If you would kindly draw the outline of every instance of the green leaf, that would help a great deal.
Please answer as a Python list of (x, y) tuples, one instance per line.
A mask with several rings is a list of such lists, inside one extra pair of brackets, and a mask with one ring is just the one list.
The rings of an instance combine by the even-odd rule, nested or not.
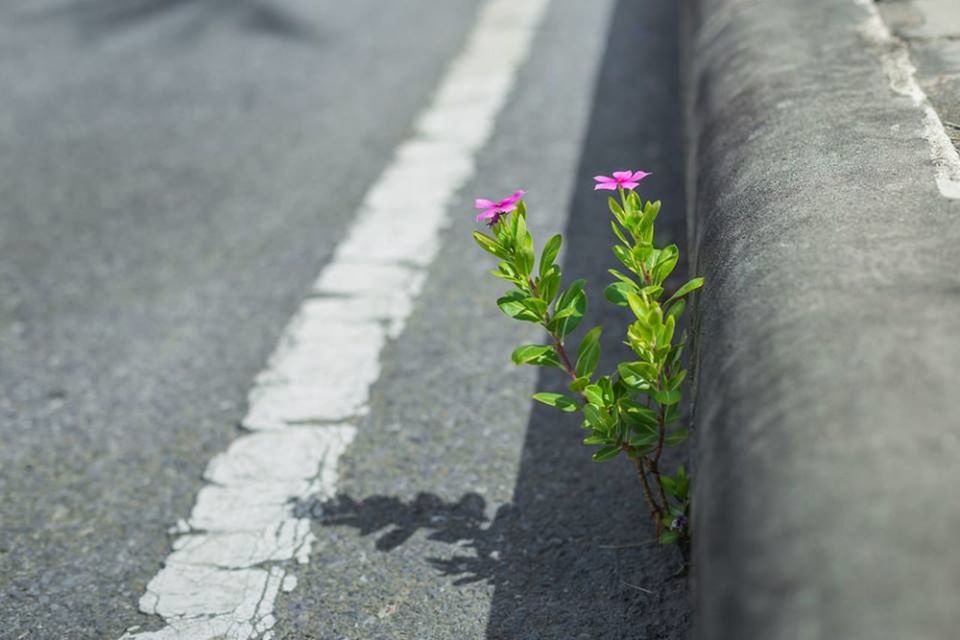
[(667, 382), (667, 389), (672, 390), (676, 390), (680, 388), (684, 381), (686, 376), (687, 372), (686, 370), (681, 370), (673, 375)]
[(528, 276), (532, 273), (535, 259), (533, 239), (529, 233), (525, 233), (520, 239), (516, 253), (517, 268), (523, 275)]
[(622, 224), (625, 217), (625, 213), (619, 203), (611, 196), (608, 199), (608, 205), (611, 212), (616, 219)]
[(576, 298), (583, 290), (585, 285), (585, 279), (578, 279), (571, 283), (565, 291), (561, 295), (556, 305), (556, 309), (558, 312), (573, 305)]
[(597, 405), (591, 404), (587, 404), (582, 407), (584, 416), (588, 423), (594, 428), (605, 432), (608, 428), (600, 409)]
[(607, 300), (613, 304), (623, 307), (628, 306), (627, 293), (637, 293), (638, 289), (634, 284), (621, 281), (610, 284), (604, 291), (604, 295)]
[(540, 259), (539, 272), (542, 279), (549, 270), (552, 267), (562, 245), (562, 236), (558, 234), (551, 237), (544, 246)]
[(514, 350), (511, 357), (514, 363), (518, 365), (523, 364), (527, 364), (539, 366), (560, 366), (560, 361), (553, 347), (548, 345), (525, 345)]
[(623, 410), (621, 414), (629, 424), (637, 430), (645, 433), (655, 429), (658, 427), (657, 413), (649, 408), (633, 403), (628, 404), (622, 403)]
[(502, 271), (498, 270), (493, 270), (488, 273), (495, 277), (512, 283), (517, 285), (518, 282), (516, 278)]
[(608, 272), (619, 280), (623, 282), (628, 283), (632, 285), (637, 286), (637, 284), (633, 278), (615, 269), (609, 268)]
[(626, 245), (629, 245), (629, 243), (625, 236), (615, 221), (611, 220), (610, 222), (612, 230), (617, 238)]
[(524, 216), (520, 215), (511, 216), (515, 221), (516, 228), (514, 233), (515, 251), (515, 265), (518, 271), (525, 277), (529, 276), (532, 272), (535, 258), (534, 253), (533, 238), (527, 230)]
[(632, 436), (629, 440), (629, 445), (636, 447), (645, 448), (655, 444), (658, 440), (658, 436), (655, 432), (651, 433), (645, 433)]
[(603, 391), (598, 384), (589, 384), (584, 388), (583, 393), (590, 403), (600, 406), (604, 406), (606, 403), (604, 397)]
[(491, 272), (491, 274), (498, 278), (508, 281), (516, 285), (520, 285), (523, 281), (517, 277), (517, 273), (511, 264), (505, 261), (501, 261), (498, 265), (497, 270)]
[(661, 208), (661, 201), (656, 201), (654, 202), (648, 202), (645, 204), (643, 212), (642, 225), (645, 228), (652, 226)]
[(585, 281), (581, 279), (573, 282), (560, 297), (554, 307), (556, 312), (553, 319), (547, 326), (548, 331), (558, 335), (561, 339), (576, 329), (582, 320), (587, 307), (587, 297), (583, 289)]
[(653, 399), (660, 405), (666, 406), (678, 404), (682, 396), (680, 391), (676, 390), (665, 390), (663, 391), (659, 391), (652, 394)]
[(614, 245), (612, 249), (615, 256), (627, 269), (639, 275), (635, 260), (632, 253), (625, 247), (621, 245)]
[(681, 367), (681, 361), (684, 347), (684, 343), (686, 339), (686, 332), (684, 332), (679, 341), (672, 346), (668, 362), (667, 364), (673, 369), (677, 369)]
[(520, 220), (520, 215), (504, 217), (504, 221), (494, 227), (497, 233), (497, 238), (504, 247), (515, 247), (517, 243), (517, 224)]
[[(660, 329), (658, 344), (661, 345), (669, 345), (671, 344), (676, 325), (676, 320), (674, 316), (668, 316), (663, 324), (661, 331)], [(657, 311), (659, 311), (658, 307)], [(668, 347), (667, 351), (669, 351)]]
[(520, 291), (512, 291), (497, 300), (498, 307), (509, 317), (519, 320), (537, 323), (541, 321), (540, 317), (524, 303), (530, 296)]
[(533, 399), (544, 404), (561, 410), (567, 412), (572, 412), (579, 409), (579, 404), (571, 398), (562, 394), (554, 393), (542, 392), (532, 395)]
[(684, 300), (681, 299), (676, 301), (668, 307), (666, 313), (668, 317), (673, 316), (678, 322), (685, 309), (686, 303)]
[(599, 462), (606, 461), (616, 457), (620, 450), (617, 445), (609, 445), (600, 449), (593, 454), (592, 457), (594, 461)]
[(602, 327), (598, 326), (590, 330), (583, 338), (580, 344), (575, 369), (578, 377), (585, 376), (592, 376), (598, 363), (599, 357), (599, 339), (602, 332)]
[(628, 304), (631, 309), (638, 320), (644, 321), (645, 325), (649, 325), (646, 319), (650, 311), (650, 306), (648, 301), (640, 295), (635, 293), (627, 293), (626, 295)]
[(655, 383), (659, 374), (659, 370), (656, 365), (648, 362), (635, 361), (635, 362), (620, 363), (618, 366), (618, 372), (625, 383), (632, 388), (636, 388), (638, 385), (636, 379), (651, 384)]
[(542, 319), (545, 314), (546, 314), (548, 305), (545, 301), (539, 298), (532, 297), (528, 297), (521, 301), (524, 306), (537, 315), (537, 317)]
[(681, 429), (673, 432), (666, 435), (664, 441), (669, 446), (675, 446), (681, 444), (687, 440), (689, 436), (689, 431), (685, 429)]
[(666, 302), (667, 305), (678, 299), (703, 286), (704, 284), (704, 278), (700, 277), (691, 280), (679, 288)]
[(614, 386), (608, 376), (600, 376), (597, 381), (597, 385), (601, 390), (605, 405), (614, 405), (617, 398), (617, 395)]
[(664, 545), (674, 544), (678, 541), (679, 537), (678, 533), (669, 529), (662, 532), (658, 540), (659, 544)]
[(582, 441), (584, 445), (605, 445), (610, 443), (609, 438), (603, 435), (596, 434), (587, 437)]
[(590, 384), (590, 377), (579, 377), (572, 381), (569, 385), (570, 390), (576, 393), (582, 393), (586, 387), (586, 386)]
[(689, 493), (690, 483), (689, 476), (687, 475), (684, 465), (679, 465), (676, 475), (676, 488), (678, 493), (678, 497), (685, 501)]
[(652, 274), (653, 283), (657, 285), (661, 284), (673, 271), (679, 259), (679, 249), (674, 243), (661, 250), (656, 263), (652, 270)]
[(649, 299), (654, 300), (658, 300), (663, 293), (663, 287), (656, 285), (650, 285), (643, 288), (639, 290)]
[(474, 231), (473, 234), (474, 239), (481, 248), (495, 256), (504, 260), (509, 260), (510, 258), (509, 252), (492, 238), (478, 231)]
[(559, 337), (563, 338), (576, 330), (583, 319), (586, 307), (586, 294), (581, 292), (576, 301), (575, 312), (568, 317), (560, 321), (562, 324), (558, 327), (556, 332)]
[(559, 268), (554, 264), (542, 278), (538, 284), (538, 292), (541, 298), (549, 305), (554, 299), (558, 292), (561, 280), (561, 276)]
[(674, 497), (679, 497), (677, 493), (677, 484), (675, 480), (671, 477), (667, 475), (661, 475), (660, 481), (666, 493)]

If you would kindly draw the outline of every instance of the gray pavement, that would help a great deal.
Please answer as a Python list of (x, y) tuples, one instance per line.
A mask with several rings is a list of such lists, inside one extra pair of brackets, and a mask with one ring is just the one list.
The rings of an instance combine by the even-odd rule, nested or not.
[(406, 132), (471, 23), (476, 2), (414, 2), (392, 7), (373, 2), (304, 2), (273, 5), (301, 28), (291, 34), (263, 16), (256, 3), (188, 2), (175, 3), (91, 1), (64, 3), (4, 2), (0, 13), (0, 265), (0, 613), (2, 638), (112, 638), (145, 619), (135, 608), (144, 587), (170, 549), (166, 530), (190, 511), (207, 460), (235, 438), (246, 392), (366, 190)]
[[(17, 1), (0, 8), (0, 309), (0, 639), (115, 638), (131, 625), (160, 626), (136, 610), (137, 601), (171, 547), (167, 529), (190, 511), (207, 461), (237, 437), (246, 392), (317, 272), (325, 264), (365, 191), (404, 136), (472, 22), (478, 2), (255, 2), (116, 0)], [(591, 175), (624, 165), (655, 171), (648, 192), (664, 199), (677, 239), (683, 235), (674, 10), (659, 2), (555, 0), (473, 183), (454, 206), (458, 216), (405, 333), (387, 348), (369, 414), (342, 466), (341, 497), (333, 504), (307, 500), (297, 508), (314, 516), (318, 542), (295, 591), (279, 598), (277, 638), (682, 638), (689, 624), (686, 581), (669, 579), (676, 565), (655, 547), (629, 546), (650, 538), (634, 479), (626, 465), (593, 465), (574, 422), (530, 405), (529, 392), (558, 380), (509, 365), (509, 350), (524, 337), (492, 304), (501, 287), (484, 276), (490, 266), (469, 241), (471, 198), (528, 188), (534, 227), (542, 233), (568, 228), (568, 265), (595, 278), (596, 301), (608, 262), (604, 201), (589, 191)]]

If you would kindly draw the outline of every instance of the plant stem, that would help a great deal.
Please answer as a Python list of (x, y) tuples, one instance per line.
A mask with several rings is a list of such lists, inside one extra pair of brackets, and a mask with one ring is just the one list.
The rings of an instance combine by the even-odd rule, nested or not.
[(554, 342), (554, 347), (560, 358), (564, 369), (575, 381), (577, 378), (576, 371), (563, 344), (557, 336), (551, 333), (550, 335)]
[[(654, 476), (659, 494), (665, 510), (669, 508), (669, 503), (661, 478), (659, 467), (659, 463), (661, 459), (664, 447), (666, 428), (666, 405), (661, 404), (657, 416), (658, 442), (653, 457), (649, 462), (650, 469)], [(669, 367), (664, 367), (663, 378), (669, 380), (670, 374)]]
[(662, 526), (662, 508), (657, 503), (654, 498), (646, 476), (647, 472), (646, 469), (645, 458), (641, 457), (636, 457), (634, 461), (637, 474), (640, 478), (644, 496), (650, 510), (651, 516), (655, 524), (656, 536), (659, 538)]
[(666, 417), (666, 405), (660, 405), (660, 410), (657, 416), (657, 449), (653, 455), (653, 459), (649, 461), (650, 466), (650, 470), (657, 483), (657, 490), (660, 495), (660, 499), (663, 503), (663, 508), (668, 509), (670, 504), (667, 498), (667, 493), (663, 487), (663, 482), (660, 477), (660, 457), (663, 453), (663, 442), (667, 432)]

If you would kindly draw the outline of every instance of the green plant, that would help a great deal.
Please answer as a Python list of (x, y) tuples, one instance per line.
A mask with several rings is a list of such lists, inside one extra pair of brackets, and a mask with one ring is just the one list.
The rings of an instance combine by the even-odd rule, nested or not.
[(613, 253), (626, 271), (608, 270), (616, 280), (605, 289), (605, 299), (618, 306), (627, 308), (634, 314), (624, 341), (632, 354), (609, 374), (597, 375), (602, 327), (592, 327), (580, 338), (574, 359), (567, 347), (571, 335), (582, 322), (588, 303), (582, 278), (563, 287), (561, 268), (556, 262), (563, 236), (555, 235), (546, 242), (537, 261), (534, 242), (526, 224), (526, 210), (522, 190), (501, 201), (477, 200), (476, 207), (483, 210), (476, 218), (489, 224), (490, 234), (473, 232), (479, 246), (501, 260), (492, 275), (513, 284), (513, 289), (496, 301), (500, 309), (512, 319), (540, 324), (549, 336), (549, 343), (519, 346), (511, 356), (515, 363), (559, 368), (570, 377), (569, 388), (573, 395), (539, 392), (532, 397), (540, 402), (564, 411), (583, 413), (582, 427), (589, 432), (583, 444), (598, 447), (592, 458), (600, 463), (624, 454), (633, 461), (660, 544), (678, 544), (686, 561), (690, 542), (690, 478), (681, 464), (671, 475), (664, 470), (664, 449), (682, 444), (688, 437), (680, 409), (682, 387), (688, 373), (681, 362), (687, 334), (676, 336), (676, 328), (685, 309), (685, 296), (704, 285), (703, 278), (695, 278), (668, 294), (663, 284), (676, 267), (680, 251), (674, 243), (658, 249), (655, 244), (655, 222), (661, 207), (660, 202), (643, 202), (634, 189), (647, 174), (643, 172), (615, 172), (612, 177), (598, 176), (596, 189), (617, 190), (620, 199), (608, 198), (614, 237)]

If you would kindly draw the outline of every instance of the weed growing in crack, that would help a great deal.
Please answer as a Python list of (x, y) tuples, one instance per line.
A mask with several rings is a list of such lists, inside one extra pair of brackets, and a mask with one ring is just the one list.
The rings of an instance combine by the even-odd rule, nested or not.
[(537, 264), (533, 238), (527, 228), (523, 190), (499, 201), (477, 199), (477, 221), (487, 223), (490, 233), (473, 232), (479, 247), (501, 260), (492, 275), (513, 284), (514, 288), (496, 301), (502, 312), (516, 320), (540, 324), (549, 335), (549, 344), (522, 345), (511, 354), (515, 363), (559, 368), (570, 377), (569, 390), (575, 394), (536, 393), (533, 399), (566, 412), (582, 412), (582, 427), (589, 432), (583, 443), (598, 448), (592, 455), (596, 462), (608, 461), (623, 453), (633, 461), (660, 544), (677, 544), (687, 565), (690, 545), (690, 479), (682, 464), (671, 475), (663, 468), (664, 449), (682, 444), (688, 437), (679, 406), (687, 373), (681, 362), (687, 334), (674, 335), (685, 308), (685, 297), (705, 284), (703, 278), (694, 278), (668, 295), (663, 286), (679, 261), (679, 248), (674, 243), (659, 249), (655, 243), (655, 222), (662, 203), (642, 200), (634, 190), (649, 174), (642, 171), (617, 171), (611, 176), (596, 176), (595, 190), (617, 191), (619, 198), (608, 198), (613, 233), (617, 239), (612, 252), (628, 273), (608, 269), (616, 280), (604, 290), (607, 301), (630, 310), (635, 318), (628, 328), (625, 343), (633, 354), (608, 375), (597, 375), (602, 327), (593, 327), (580, 338), (575, 359), (567, 344), (572, 332), (581, 324), (587, 305), (584, 280), (578, 279), (563, 288), (561, 268), (555, 263), (562, 244), (562, 235), (554, 235), (545, 243)]

